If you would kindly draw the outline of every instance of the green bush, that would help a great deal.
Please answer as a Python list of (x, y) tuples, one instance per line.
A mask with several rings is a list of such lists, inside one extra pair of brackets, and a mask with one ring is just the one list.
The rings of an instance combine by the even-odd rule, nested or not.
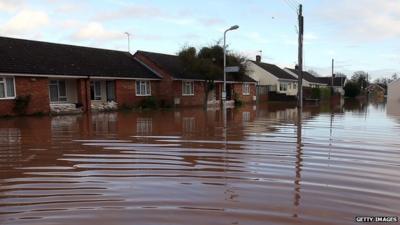
[(243, 105), (243, 101), (242, 101), (237, 93), (234, 93), (234, 105), (237, 106), (242, 106)]
[(356, 82), (350, 81), (351, 82), (347, 82), (345, 86), (344, 85), (345, 95), (346, 97), (353, 98), (359, 95), (360, 93), (360, 88)]
[(13, 109), (15, 113), (19, 115), (23, 115), (26, 114), (26, 111), (30, 102), (31, 98), (30, 94), (25, 96), (20, 96), (16, 97), (15, 102), (14, 108)]
[(314, 99), (320, 99), (320, 89), (318, 88), (312, 88), (311, 93), (311, 98)]
[(163, 99), (159, 101), (159, 107), (164, 108), (172, 108), (173, 106), (170, 101)]
[(322, 100), (326, 100), (330, 98), (331, 96), (331, 92), (330, 88), (320, 88), (320, 99)]
[(138, 107), (142, 109), (156, 109), (158, 106), (156, 98), (154, 96), (150, 96), (145, 98), (139, 103)]

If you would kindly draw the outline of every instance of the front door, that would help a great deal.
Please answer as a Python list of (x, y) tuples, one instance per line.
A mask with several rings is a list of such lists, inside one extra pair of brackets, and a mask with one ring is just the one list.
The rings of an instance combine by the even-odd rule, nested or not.
[(106, 81), (106, 89), (107, 101), (115, 101), (115, 81)]

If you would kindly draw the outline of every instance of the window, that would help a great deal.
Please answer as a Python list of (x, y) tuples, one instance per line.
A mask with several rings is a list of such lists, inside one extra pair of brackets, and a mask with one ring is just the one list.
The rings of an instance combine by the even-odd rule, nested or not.
[(150, 81), (136, 81), (136, 95), (139, 96), (150, 96), (151, 94), (151, 88)]
[(0, 77), (0, 99), (5, 99), (14, 98), (15, 96), (15, 86), (14, 79), (13, 77), (9, 77), (5, 78), (6, 77)]
[(192, 81), (183, 81), (182, 84), (182, 95), (184, 96), (188, 96), (192, 95), (193, 97), (194, 93), (194, 82)]
[(287, 91), (288, 87), (288, 83), (284, 82), (281, 82), (279, 86), (280, 86), (280, 91)]
[(297, 89), (297, 83), (293, 83), (293, 89)]
[(90, 84), (90, 88), (91, 100), (101, 100), (101, 82), (99, 81), (91, 81)]
[(50, 80), (49, 87), (50, 102), (66, 102), (67, 100), (66, 88), (66, 84), (65, 80)]
[(244, 83), (243, 86), (243, 95), (250, 95), (250, 85), (248, 83)]

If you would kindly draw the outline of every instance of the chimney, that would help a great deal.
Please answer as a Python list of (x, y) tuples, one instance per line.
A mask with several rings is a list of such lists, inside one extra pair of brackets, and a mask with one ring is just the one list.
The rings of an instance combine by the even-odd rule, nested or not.
[(256, 62), (259, 63), (261, 62), (261, 55), (256, 55)]
[(299, 69), (298, 65), (295, 65), (295, 70), (298, 71)]

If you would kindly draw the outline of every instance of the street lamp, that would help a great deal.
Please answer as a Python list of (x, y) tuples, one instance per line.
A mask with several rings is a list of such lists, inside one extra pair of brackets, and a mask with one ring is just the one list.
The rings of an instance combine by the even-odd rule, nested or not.
[(224, 39), (223, 50), (224, 54), (223, 58), (224, 62), (223, 68), (224, 74), (224, 82), (222, 96), (223, 104), (225, 107), (226, 101), (226, 70), (225, 72), (226, 64), (226, 33), (229, 31), (238, 29), (240, 27), (237, 25), (233, 25), (235, 26), (232, 26), (228, 29), (224, 31)]

